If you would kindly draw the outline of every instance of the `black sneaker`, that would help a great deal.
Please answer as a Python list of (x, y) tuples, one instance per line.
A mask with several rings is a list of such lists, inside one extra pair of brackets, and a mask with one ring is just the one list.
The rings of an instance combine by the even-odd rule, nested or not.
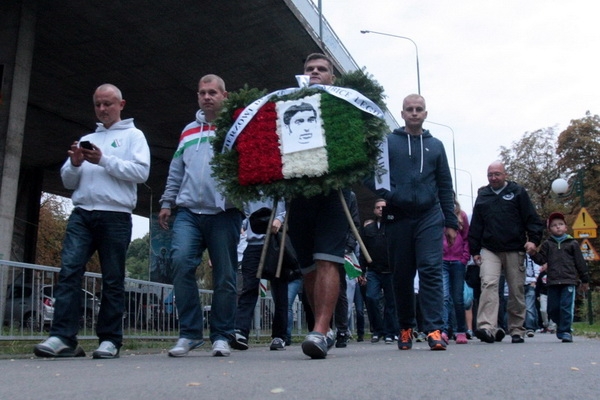
[(494, 340), (497, 342), (501, 342), (504, 338), (506, 335), (505, 331), (501, 328), (498, 328), (495, 334)]
[(238, 350), (247, 350), (249, 347), (248, 343), (248, 339), (242, 334), (241, 334), (239, 330), (236, 330), (234, 334), (232, 339), (230, 341), (230, 346), (235, 349)]
[(397, 344), (399, 350), (408, 350), (412, 349), (413, 330), (411, 328), (407, 328), (405, 329), (401, 329), (399, 337)]
[(346, 333), (338, 332), (336, 338), (335, 347), (338, 348), (343, 348), (347, 347), (348, 338), (348, 334)]
[(431, 332), (427, 335), (428, 343), (430, 347), (430, 349), (435, 351), (442, 350), (446, 350), (447, 343), (447, 339), (443, 338), (442, 333), (440, 330), (436, 330), (432, 332)]
[(376, 343), (380, 341), (380, 339), (379, 335), (377, 335), (373, 334), (371, 339), (371, 343)]
[(393, 344), (394, 338), (390, 336), (386, 336), (384, 340), (385, 342), (385, 344)]
[(488, 330), (484, 329), (477, 329), (474, 334), (479, 339), (483, 342), (488, 343), (494, 343), (495, 339)]
[(279, 338), (275, 337), (277, 338), (273, 338), (270, 345), (270, 350), (276, 351), (281, 350), (285, 350), (285, 342), (283, 339)]
[(363, 335), (358, 335), (357, 338), (357, 342), (363, 342), (364, 340), (364, 339)]
[(519, 335), (515, 335), (517, 334), (511, 336), (511, 342), (514, 343), (524, 343), (524, 338)]

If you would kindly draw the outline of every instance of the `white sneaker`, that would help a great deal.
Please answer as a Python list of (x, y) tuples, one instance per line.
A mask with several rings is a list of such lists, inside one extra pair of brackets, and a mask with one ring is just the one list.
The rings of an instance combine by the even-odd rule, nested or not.
[(212, 350), (212, 355), (216, 357), (217, 356), (227, 357), (231, 353), (229, 345), (226, 340), (217, 340), (213, 343)]
[(42, 343), (38, 344), (34, 347), (34, 354), (39, 357), (85, 357), (85, 353), (80, 346), (72, 347), (63, 342), (60, 338), (55, 336), (51, 336)]
[(93, 352), (92, 357), (95, 359), (110, 359), (119, 357), (119, 350), (112, 342), (108, 341), (102, 341), (97, 349)]
[(169, 350), (168, 355), (172, 357), (181, 357), (187, 355), (189, 351), (193, 350), (200, 347), (205, 344), (202, 339), (198, 340), (182, 338), (179, 338), (175, 346)]

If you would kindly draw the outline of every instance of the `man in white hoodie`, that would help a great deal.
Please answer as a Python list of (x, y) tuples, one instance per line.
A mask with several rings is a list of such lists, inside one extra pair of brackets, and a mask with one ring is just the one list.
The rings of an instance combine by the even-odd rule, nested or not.
[(54, 316), (49, 338), (34, 347), (34, 353), (40, 357), (62, 357), (85, 356), (85, 352), (78, 344), (77, 337), (80, 316), (81, 282), (88, 260), (96, 250), (99, 256), (103, 278), (101, 303), (96, 329), (100, 345), (93, 353), (93, 358), (105, 359), (118, 357), (122, 341), (122, 317), (124, 310), (124, 285), (126, 252), (131, 239), (132, 220), (131, 214), (137, 203), (137, 184), (147, 181), (150, 168), (150, 151), (143, 133), (134, 126), (133, 119), (121, 120), (121, 112), (125, 105), (121, 92), (115, 85), (103, 84), (96, 89), (93, 98), (96, 115), (99, 121), (95, 132), (86, 135), (71, 144), (67, 160), (61, 169), (61, 177), (65, 188), (73, 190), (72, 199), (74, 209), (69, 218), (61, 255), (62, 264), (57, 287), (54, 291)]
[(213, 299), (211, 308), (210, 335), (213, 356), (230, 356), (229, 342), (234, 336), (236, 305), (236, 286), (237, 246), (239, 239), (243, 214), (217, 191), (217, 183), (213, 177), (210, 163), (214, 153), (212, 142), (216, 132), (213, 122), (217, 117), (227, 96), (224, 80), (215, 75), (206, 75), (199, 80), (198, 101), (200, 108), (196, 115), (196, 120), (185, 127), (180, 137), (179, 144), (171, 162), (164, 193), (160, 200), (159, 225), (168, 230), (172, 207), (178, 206), (172, 229), (171, 263), (173, 271), (173, 282), (180, 327), (179, 341), (168, 353), (171, 357), (185, 356), (190, 351), (203, 345), (203, 315), (195, 275), (196, 268), (201, 263), (204, 250), (208, 250), (213, 268)]

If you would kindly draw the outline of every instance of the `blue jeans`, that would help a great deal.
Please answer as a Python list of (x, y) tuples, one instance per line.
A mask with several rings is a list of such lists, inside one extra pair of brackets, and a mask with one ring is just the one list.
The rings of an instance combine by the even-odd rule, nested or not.
[(131, 239), (132, 222), (130, 213), (102, 211), (87, 211), (76, 207), (69, 217), (61, 255), (62, 263), (57, 287), (54, 291), (55, 301), (53, 322), (49, 336), (58, 336), (72, 346), (77, 345), (77, 335), (79, 327), (81, 304), (81, 286), (87, 263), (94, 252), (98, 251), (102, 275), (102, 297), (96, 330), (100, 342), (109, 340), (119, 349), (122, 345), (122, 318), (125, 305), (124, 286), (126, 253)]
[[(399, 330), (397, 319), (394, 293), (393, 288), (392, 273), (385, 274), (373, 271), (367, 271), (366, 298), (367, 311), (371, 324), (372, 335), (389, 336), (393, 337), (398, 334)], [(383, 317), (380, 310), (381, 293), (383, 289), (383, 304), (384, 302)]]
[[(248, 338), (258, 297), (259, 286), (260, 280), (256, 277), (263, 247), (262, 245), (248, 245), (244, 252), (241, 265), (243, 280), (243, 288), (238, 300), (235, 327), (247, 338)], [(275, 307), (273, 315), (272, 334), (272, 338), (277, 338), (286, 339), (288, 304), (288, 283), (285, 279), (271, 279), (271, 292)]]
[(536, 299), (535, 291), (535, 287), (531, 285), (524, 285), (525, 297), (526, 312), (525, 325), (525, 329), (535, 331), (538, 327), (538, 315), (536, 305), (535, 303)]
[(548, 285), (548, 304), (547, 306), (549, 318), (556, 323), (557, 327), (556, 332), (557, 336), (563, 333), (570, 333), (574, 315), (574, 303), (576, 291), (575, 285)]
[(195, 214), (182, 207), (177, 212), (173, 226), (172, 234), (171, 258), (173, 273), (173, 281), (176, 305), (180, 320), (180, 338), (203, 340), (203, 315), (198, 288), (195, 277), (196, 267), (201, 264), (203, 251), (208, 250), (213, 268), (213, 296), (210, 321), (210, 341), (229, 340), (234, 332), (237, 294), (236, 289), (237, 248), (240, 235), (242, 215), (237, 209), (230, 209), (215, 215)]
[[(443, 315), (444, 323), (444, 331), (448, 333), (451, 329), (454, 333), (464, 333), (467, 329), (466, 325), (463, 288), (464, 290), (464, 278), (466, 266), (459, 261), (449, 261), (443, 260), (443, 278), (444, 300), (444, 311)], [(451, 317), (453, 310), (455, 318), (456, 327), (450, 326)]]
[[(293, 305), (297, 295), (302, 287), (303, 279), (299, 278), (288, 283), (288, 316), (287, 333), (286, 340), (291, 343), (292, 336), (292, 332), (294, 320), (293, 309)], [(300, 318), (300, 315), (297, 316)]]
[(386, 235), (388, 239), (388, 255), (393, 269), (394, 291), (399, 325), (401, 329), (415, 328), (416, 323), (414, 285), (415, 273), (419, 271), (419, 299), (423, 322), (422, 330), (426, 333), (443, 329), (443, 295), (442, 260), (444, 225), (444, 218), (441, 210), (439, 206), (422, 213), (407, 213), (394, 222), (386, 224)]

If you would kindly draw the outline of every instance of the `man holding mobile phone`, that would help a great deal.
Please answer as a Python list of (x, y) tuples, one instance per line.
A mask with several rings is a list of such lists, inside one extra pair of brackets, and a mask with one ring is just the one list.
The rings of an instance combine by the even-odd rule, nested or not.
[(34, 354), (40, 357), (76, 357), (85, 356), (85, 352), (78, 345), (79, 314), (81, 297), (81, 280), (90, 257), (97, 251), (100, 259), (102, 276), (102, 299), (96, 329), (100, 345), (93, 353), (93, 358), (106, 359), (118, 357), (123, 338), (122, 319), (125, 304), (124, 287), (126, 251), (131, 240), (132, 219), (131, 214), (137, 200), (137, 184), (147, 181), (150, 168), (150, 151), (143, 132), (136, 128), (132, 119), (121, 120), (121, 112), (125, 105), (121, 92), (115, 85), (103, 84), (96, 89), (93, 98), (96, 115), (99, 121), (95, 132), (83, 136), (81, 141), (72, 143), (68, 152), (69, 157), (60, 170), (64, 187), (73, 191), (72, 198), (74, 209), (69, 218), (62, 249), (62, 263), (57, 286), (54, 291), (54, 315), (49, 338), (34, 347)]

